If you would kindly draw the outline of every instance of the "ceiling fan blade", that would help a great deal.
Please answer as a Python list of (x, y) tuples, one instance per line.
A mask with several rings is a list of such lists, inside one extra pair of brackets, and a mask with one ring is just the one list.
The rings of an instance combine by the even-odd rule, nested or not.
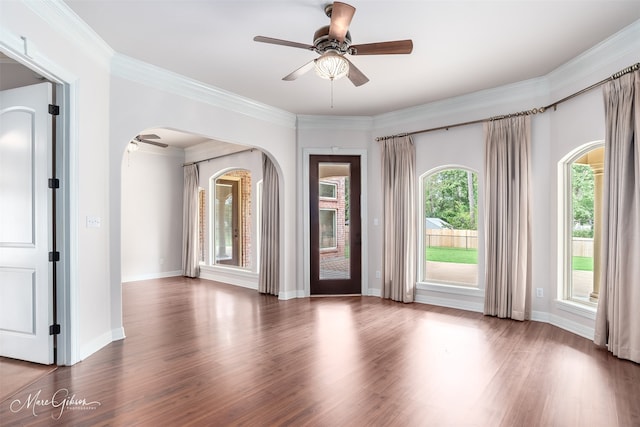
[(308, 50), (314, 50), (314, 46), (290, 41), (273, 38), (261, 36), (255, 36), (253, 40), (257, 42), (286, 46), (300, 48)]
[(347, 76), (352, 83), (357, 87), (362, 85), (368, 82), (369, 80), (355, 65), (344, 56), (343, 57), (349, 64), (349, 70)]
[(136, 136), (136, 138), (143, 139), (160, 139), (161, 137), (155, 134), (141, 134)]
[(331, 21), (329, 29), (329, 37), (342, 43), (344, 40), (352, 19), (356, 10), (353, 6), (340, 2), (334, 2), (331, 11)]
[(312, 69), (314, 65), (314, 60), (312, 60), (294, 71), (288, 75), (281, 80), (290, 81), (294, 80)]
[(410, 40), (403, 40), (383, 42), (355, 45), (351, 46), (350, 54), (355, 55), (372, 55), (395, 54), (411, 54), (413, 47), (413, 42)]
[(143, 139), (139, 139), (136, 141), (140, 142), (153, 145), (164, 148), (168, 148), (168, 144), (155, 141), (147, 140)]

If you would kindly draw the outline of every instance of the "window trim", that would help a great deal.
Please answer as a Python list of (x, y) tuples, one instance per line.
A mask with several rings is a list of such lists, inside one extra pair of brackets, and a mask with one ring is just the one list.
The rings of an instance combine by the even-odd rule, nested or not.
[[(209, 178), (209, 199), (207, 205), (208, 214), (207, 221), (209, 228), (207, 235), (207, 244), (209, 251), (205, 265), (211, 267), (218, 267), (222, 266), (227, 269), (241, 271), (253, 271), (255, 267), (249, 266), (235, 266), (216, 263), (215, 231), (216, 221), (215, 215), (216, 187), (217, 180), (222, 178), (235, 171), (245, 171), (252, 175), (252, 170), (247, 167), (228, 167), (220, 170), (213, 174)], [(242, 178), (231, 176), (223, 179), (238, 181), (241, 186)], [(242, 207), (239, 208), (239, 220), (244, 214)], [(249, 200), (253, 203), (253, 188), (249, 196)], [(242, 189), (238, 190), (242, 193)], [(250, 225), (250, 230), (253, 228)], [(252, 215), (252, 222), (254, 220)]]
[[(319, 208), (319, 211), (329, 211), (333, 212), (333, 240), (335, 244), (334, 246), (322, 247), (319, 248), (321, 252), (330, 251), (334, 251), (338, 249), (337, 223), (338, 215), (338, 209), (334, 208)], [(320, 238), (320, 243), (322, 240)]]
[(558, 227), (557, 240), (557, 301), (566, 304), (570, 307), (580, 306), (590, 311), (595, 310), (597, 303), (572, 298), (572, 243), (573, 215), (571, 165), (578, 159), (590, 151), (604, 146), (604, 140), (595, 140), (581, 145), (567, 153), (558, 163), (558, 204), (557, 223)]
[[(328, 181), (319, 181), (319, 186), (325, 185), (326, 186), (331, 186), (333, 189), (333, 196), (319, 196), (320, 199), (327, 200), (337, 200), (337, 194), (338, 192), (337, 187), (337, 183)], [(319, 190), (319, 194), (321, 193)]]
[[(482, 229), (483, 223), (483, 218), (481, 210), (482, 206), (481, 198), (483, 197), (482, 188), (482, 183), (480, 179), (480, 173), (476, 170), (470, 167), (458, 164), (446, 164), (430, 169), (418, 177), (418, 185), (419, 193), (418, 197), (419, 203), (418, 207), (419, 211), (418, 216), (420, 218), (418, 230), (419, 232), (417, 240), (418, 248), (417, 252), (418, 256), (417, 269), (417, 288), (432, 291), (438, 287), (459, 293), (477, 296), (479, 291), (484, 295), (484, 287), (481, 278), (482, 271), (481, 264), (481, 260), (484, 259), (484, 251), (482, 248), (484, 240), (484, 233)], [(426, 256), (424, 242), (425, 231), (424, 210), (424, 178), (433, 174), (450, 169), (458, 169), (472, 172), (476, 175), (478, 182), (478, 193), (476, 198), (478, 243), (478, 266), (475, 284), (466, 286), (450, 282), (441, 282), (424, 279), (424, 260)], [(467, 288), (469, 292), (464, 291)]]
[(199, 222), (198, 226), (199, 234), (199, 243), (202, 247), (198, 247), (199, 257), (199, 265), (207, 264), (206, 263), (208, 256), (208, 247), (207, 243), (208, 239), (208, 228), (207, 213), (208, 209), (207, 200), (207, 193), (205, 189), (199, 186), (198, 189), (198, 218)]

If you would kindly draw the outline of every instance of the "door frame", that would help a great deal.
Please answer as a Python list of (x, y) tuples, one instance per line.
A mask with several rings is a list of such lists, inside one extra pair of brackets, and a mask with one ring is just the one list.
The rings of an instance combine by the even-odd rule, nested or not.
[[(242, 267), (239, 263), (242, 257), (242, 252), (240, 243), (241, 237), (241, 222), (242, 209), (240, 197), (241, 197), (240, 180), (224, 178), (224, 174), (215, 179), (215, 192), (214, 196), (217, 204), (218, 200), (218, 182), (231, 186), (232, 204), (232, 231), (231, 235), (232, 255), (232, 259), (221, 262), (215, 261), (215, 264), (236, 267)], [(217, 206), (214, 210), (214, 222), (219, 221)], [(215, 234), (215, 228), (213, 228), (214, 232), (214, 240), (220, 237)], [(217, 259), (217, 246), (213, 257)], [(223, 229), (222, 233), (226, 232)]]
[(77, 76), (40, 54), (30, 52), (31, 46), (27, 39), (6, 32), (0, 35), (0, 51), (29, 69), (44, 77), (54, 85), (54, 101), (61, 109), (54, 126), (56, 143), (56, 176), (60, 181), (60, 187), (56, 196), (56, 220), (57, 250), (60, 254), (60, 260), (57, 264), (56, 312), (57, 316), (56, 323), (60, 325), (60, 332), (56, 341), (56, 365), (72, 365), (80, 361), (77, 337), (78, 253), (77, 245), (71, 243), (78, 241), (78, 169), (78, 133), (77, 118), (71, 113), (77, 111), (78, 98)]
[(310, 166), (309, 162), (311, 155), (331, 155), (360, 156), (361, 198), (361, 234), (362, 238), (361, 267), (361, 293), (363, 296), (372, 295), (369, 291), (368, 280), (368, 225), (367, 214), (368, 210), (367, 183), (367, 149), (358, 149), (334, 147), (332, 148), (304, 148), (302, 151), (302, 179), (303, 195), (302, 199), (303, 219), (303, 231), (300, 237), (303, 247), (303, 274), (304, 296), (308, 297), (311, 296), (310, 289), (310, 258), (311, 254), (310, 239), (306, 238), (310, 233), (310, 199), (309, 188)]

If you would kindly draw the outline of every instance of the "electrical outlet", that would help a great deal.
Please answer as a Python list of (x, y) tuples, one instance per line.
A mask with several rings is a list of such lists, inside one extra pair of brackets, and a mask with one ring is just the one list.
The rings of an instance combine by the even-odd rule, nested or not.
[(380, 271), (376, 271), (375, 274), (376, 278), (380, 279), (381, 277), (381, 273)]
[(86, 219), (86, 227), (89, 228), (100, 228), (101, 226), (101, 218), (99, 217), (91, 216), (87, 216)]
[(540, 298), (544, 297), (543, 296), (543, 288), (536, 288), (536, 296)]

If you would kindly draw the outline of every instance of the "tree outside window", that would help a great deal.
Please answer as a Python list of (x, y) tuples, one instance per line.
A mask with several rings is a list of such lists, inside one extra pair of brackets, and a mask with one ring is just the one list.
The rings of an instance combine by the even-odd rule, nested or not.
[(422, 281), (465, 286), (477, 286), (478, 238), (477, 232), (478, 224), (478, 213), (477, 209), (478, 193), (477, 174), (470, 170), (459, 168), (450, 168), (427, 174), (422, 180), (423, 202), (423, 255)]

